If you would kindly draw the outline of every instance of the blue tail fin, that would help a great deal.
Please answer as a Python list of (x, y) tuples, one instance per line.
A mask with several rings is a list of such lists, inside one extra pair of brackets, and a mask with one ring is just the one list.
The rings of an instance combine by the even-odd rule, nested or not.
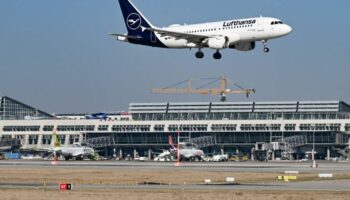
[(122, 12), (125, 22), (128, 31), (128, 35), (135, 36), (145, 36), (145, 32), (144, 34), (146, 28), (150, 28), (154, 27), (152, 25), (142, 14), (129, 0), (119, 0), (119, 2)]

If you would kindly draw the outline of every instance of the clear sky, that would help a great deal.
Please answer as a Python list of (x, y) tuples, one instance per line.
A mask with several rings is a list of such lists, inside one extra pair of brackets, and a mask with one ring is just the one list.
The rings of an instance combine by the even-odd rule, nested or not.
[(116, 0), (61, 0), (57, 1), (37, 0), (1, 0), (0, 5), (0, 92), (4, 95), (10, 96), (49, 112), (61, 113), (110, 111), (127, 110), (129, 102), (217, 101), (220, 97), (189, 95), (167, 95), (151, 94), (150, 90), (155, 87), (162, 87), (189, 78), (227, 76), (244, 86), (257, 88), (257, 92), (248, 99), (242, 96), (229, 96), (229, 101), (268, 101), (291, 100), (343, 100), (350, 103), (349, 35), (350, 1), (346, 0), (327, 1), (323, 0), (222, 0), (218, 1), (210, 0), (133, 0), (135, 4), (152, 23), (158, 26), (165, 26), (178, 23), (196, 23), (257, 16), (261, 15), (279, 18), (293, 27), (293, 33), (286, 37), (268, 42), (271, 52), (265, 55), (259, 42), (254, 52), (240, 52), (230, 49), (222, 51), (224, 59), (217, 61), (212, 59), (213, 50), (205, 50), (206, 58), (198, 61), (194, 56), (195, 50), (171, 50), (132, 45), (116, 41), (106, 34), (110, 32), (122, 33), (127, 32)]

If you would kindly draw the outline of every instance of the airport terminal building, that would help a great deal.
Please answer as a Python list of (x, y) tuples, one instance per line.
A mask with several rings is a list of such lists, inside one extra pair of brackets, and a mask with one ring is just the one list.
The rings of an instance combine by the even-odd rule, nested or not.
[(207, 153), (240, 153), (248, 155), (259, 154), (268, 155), (270, 159), (299, 159), (304, 157), (315, 148), (317, 159), (328, 159), (332, 157), (347, 156), (350, 143), (350, 106), (343, 101), (293, 101), (271, 102), (202, 102), (180, 103), (130, 103), (128, 112), (122, 112), (106, 113), (107, 117), (88, 119), (86, 114), (64, 114), (52, 115), (9, 97), (0, 97), (0, 140), (18, 139), (22, 144), (21, 149), (25, 150), (47, 148), (53, 144), (53, 131), (57, 132), (61, 145), (69, 146), (76, 142), (85, 142), (95, 148), (102, 149), (107, 154), (116, 154), (123, 158), (126, 154), (152, 157), (154, 152), (169, 148), (168, 140), (169, 134), (175, 138), (179, 135), (181, 141), (188, 141), (196, 144)]

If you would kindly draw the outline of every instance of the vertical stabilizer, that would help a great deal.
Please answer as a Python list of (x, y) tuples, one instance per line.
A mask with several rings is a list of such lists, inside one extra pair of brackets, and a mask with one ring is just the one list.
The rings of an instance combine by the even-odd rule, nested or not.
[(128, 35), (137, 36), (143, 36), (146, 28), (150, 28), (154, 27), (152, 25), (143, 15), (129, 0), (119, 0), (119, 2), (122, 12), (125, 22), (128, 31)]
[(53, 133), (54, 147), (60, 147), (60, 143), (57, 133), (56, 128)]
[(175, 150), (176, 148), (174, 145), (172, 137), (169, 135), (169, 143), (171, 147), (171, 149)]

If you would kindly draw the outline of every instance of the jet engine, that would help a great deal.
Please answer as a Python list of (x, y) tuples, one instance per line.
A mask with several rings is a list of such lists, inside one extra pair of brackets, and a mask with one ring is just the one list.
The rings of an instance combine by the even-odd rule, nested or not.
[(250, 51), (254, 49), (255, 49), (256, 44), (254, 43), (256, 42), (248, 42), (246, 43), (238, 43), (234, 45), (230, 46), (230, 48), (234, 48), (239, 51)]
[(228, 38), (223, 36), (219, 36), (217, 37), (213, 37), (208, 39), (208, 44), (209, 48), (214, 49), (222, 49), (227, 47)]
[(229, 46), (236, 44), (240, 39), (240, 36), (237, 34), (229, 34), (228, 36), (227, 34), (228, 42)]

